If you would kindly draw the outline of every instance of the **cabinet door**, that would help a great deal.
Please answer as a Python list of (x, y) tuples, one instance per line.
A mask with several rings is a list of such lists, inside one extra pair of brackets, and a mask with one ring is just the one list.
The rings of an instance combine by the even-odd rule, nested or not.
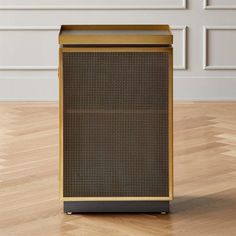
[(149, 200), (160, 199), (170, 199), (172, 195), (172, 48), (118, 48), (66, 48), (61, 50), (61, 114), (62, 120), (61, 154), (62, 158), (61, 163), (61, 184), (62, 198), (67, 199), (72, 198), (84, 200), (91, 198), (118, 200), (137, 199)]

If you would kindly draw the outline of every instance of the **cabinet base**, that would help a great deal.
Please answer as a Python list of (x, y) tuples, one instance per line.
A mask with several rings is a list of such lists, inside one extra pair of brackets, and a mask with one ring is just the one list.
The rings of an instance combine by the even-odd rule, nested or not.
[(127, 213), (135, 213), (142, 212), (149, 213), (147, 212), (164, 213), (162, 214), (170, 212), (169, 211), (169, 201), (65, 201), (64, 204), (64, 212), (69, 214), (76, 213), (113, 213), (122, 213), (120, 212)]

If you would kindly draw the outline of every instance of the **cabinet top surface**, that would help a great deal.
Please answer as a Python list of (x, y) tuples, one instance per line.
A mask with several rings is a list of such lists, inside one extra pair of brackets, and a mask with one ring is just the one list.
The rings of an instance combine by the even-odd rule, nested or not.
[(173, 36), (168, 25), (62, 25), (60, 30), (59, 37), (59, 44), (64, 45), (88, 45), (92, 44), (115, 45), (163, 45), (171, 45), (173, 42)]

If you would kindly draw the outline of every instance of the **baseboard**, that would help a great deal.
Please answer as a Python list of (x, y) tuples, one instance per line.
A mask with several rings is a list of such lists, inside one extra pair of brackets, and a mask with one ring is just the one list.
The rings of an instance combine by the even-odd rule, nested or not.
[[(223, 78), (215, 77), (217, 78), (194, 77), (174, 77), (174, 100), (177, 101), (236, 101), (236, 78)], [(13, 78), (0, 78), (0, 101), (58, 101), (58, 79), (56, 78)]]
[(236, 77), (199, 77), (174, 77), (174, 100), (177, 101), (236, 101)]
[(0, 79), (0, 101), (57, 101), (58, 99), (58, 80), (55, 78), (28, 78), (24, 79), (20, 78), (8, 78), (10, 79), (3, 78), (5, 79)]

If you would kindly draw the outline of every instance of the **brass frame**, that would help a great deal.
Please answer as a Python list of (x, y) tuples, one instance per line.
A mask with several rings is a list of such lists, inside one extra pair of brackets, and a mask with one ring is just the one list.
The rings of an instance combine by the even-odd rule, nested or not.
[[(168, 47), (104, 47), (72, 48), (60, 48), (59, 51), (59, 130), (60, 128), (59, 137), (59, 150), (60, 155), (59, 174), (59, 184), (60, 200), (65, 201), (167, 201), (173, 199), (173, 50), (172, 45)], [(163, 197), (126, 197), (64, 197), (63, 194), (63, 61), (62, 56), (63, 52), (168, 52), (169, 56), (169, 74), (168, 83), (169, 87), (168, 98), (168, 111), (169, 141), (169, 196)]]
[[(173, 43), (173, 36), (170, 31), (169, 25), (62, 25), (60, 30), (59, 37), (59, 43), (62, 44), (72, 45), (75, 44), (121, 44), (119, 45), (126, 44), (149, 44), (168, 45)], [(146, 35), (132, 34), (134, 35), (110, 34), (105, 34), (107, 35), (102, 34), (98, 35), (99, 34), (88, 34), (80, 35), (72, 34), (66, 35), (62, 33), (66, 30), (111, 30), (115, 31), (116, 30), (145, 30), (160, 31), (164, 30), (168, 31), (168, 35), (160, 35), (156, 34)]]

